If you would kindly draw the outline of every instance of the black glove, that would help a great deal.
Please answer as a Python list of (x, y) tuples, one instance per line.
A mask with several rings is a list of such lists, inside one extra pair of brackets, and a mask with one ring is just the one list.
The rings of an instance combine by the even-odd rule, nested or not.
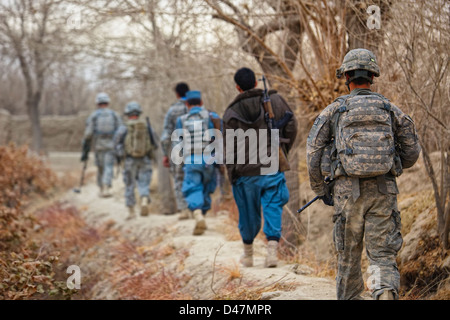
[(88, 160), (88, 156), (89, 154), (85, 152), (83, 152), (81, 158), (81, 162), (84, 162)]
[(325, 195), (321, 196), (320, 198), (324, 203), (325, 205), (330, 206), (334, 206), (333, 194), (334, 183), (327, 183), (329, 184), (325, 184)]
[(84, 139), (82, 145), (82, 152), (81, 161), (84, 162), (88, 160), (88, 158), (91, 146), (90, 140), (88, 140)]
[(329, 194), (325, 194), (325, 195), (320, 197), (320, 198), (324, 203), (325, 205), (330, 206), (334, 206), (334, 202), (333, 197)]

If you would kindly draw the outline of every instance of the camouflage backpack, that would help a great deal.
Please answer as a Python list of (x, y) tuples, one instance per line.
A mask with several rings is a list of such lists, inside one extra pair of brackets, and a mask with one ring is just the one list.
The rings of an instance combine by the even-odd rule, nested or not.
[(124, 145), (125, 153), (130, 156), (140, 158), (138, 157), (150, 156), (153, 150), (153, 145), (152, 145), (147, 125), (144, 120), (140, 119), (130, 120), (126, 123), (127, 128), (127, 133), (125, 138)]
[(334, 139), (331, 152), (331, 170), (333, 176), (340, 167), (348, 177), (365, 178), (380, 176), (392, 171), (394, 167), (394, 163), (396, 154), (394, 137), (395, 131), (390, 102), (382, 96), (375, 93), (368, 95), (354, 95), (346, 96), (345, 99), (334, 115), (332, 122), (333, 126), (332, 130)]
[(205, 140), (204, 139), (204, 133), (209, 130), (210, 112), (203, 108), (200, 112), (196, 113), (190, 113), (186, 114), (181, 117), (181, 121), (183, 130), (189, 132), (189, 139), (185, 138), (184, 143), (185, 156), (188, 156), (192, 154), (202, 154), (204, 150), (210, 142)]
[(115, 132), (119, 125), (119, 121), (113, 111), (109, 109), (100, 109), (96, 111), (93, 119), (94, 123), (94, 131), (96, 135), (105, 136), (112, 136)]

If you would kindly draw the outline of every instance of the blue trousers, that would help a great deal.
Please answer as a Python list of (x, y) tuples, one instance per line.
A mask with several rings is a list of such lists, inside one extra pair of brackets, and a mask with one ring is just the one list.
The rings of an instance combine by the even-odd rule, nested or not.
[(240, 177), (232, 187), (234, 196), (239, 212), (239, 229), (243, 242), (250, 245), (261, 229), (261, 209), (264, 219), (264, 226), (263, 231), (267, 239), (278, 241), (281, 237), (283, 207), (289, 200), (289, 194), (284, 173), (279, 173), (275, 175)]
[(213, 165), (199, 164), (185, 164), (184, 169), (184, 178), (182, 187), (182, 191), (186, 201), (188, 208), (192, 211), (199, 209), (201, 209), (204, 215), (211, 207), (211, 194), (215, 191), (217, 182), (215, 172), (215, 168)]

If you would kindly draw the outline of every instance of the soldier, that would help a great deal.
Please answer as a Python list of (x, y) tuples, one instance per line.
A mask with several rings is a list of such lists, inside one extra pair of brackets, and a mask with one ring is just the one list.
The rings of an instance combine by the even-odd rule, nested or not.
[[(239, 229), (243, 241), (244, 253), (240, 261), (246, 267), (253, 267), (253, 242), (261, 228), (261, 207), (264, 218), (264, 232), (268, 243), (265, 267), (276, 267), (278, 262), (277, 255), (278, 244), (281, 236), (283, 206), (289, 201), (289, 193), (286, 183), (285, 173), (281, 169), (278, 162), (272, 172), (264, 173), (264, 169), (267, 165), (261, 158), (260, 152), (261, 148), (271, 149), (269, 141), (253, 149), (260, 155), (255, 162), (250, 162), (252, 146), (247, 141), (245, 150), (240, 149), (238, 141), (229, 146), (227, 137), (231, 132), (240, 130), (246, 134), (253, 130), (257, 137), (257, 141), (261, 141), (261, 135), (268, 131), (267, 114), (263, 106), (263, 99), (264, 91), (256, 88), (257, 82), (254, 71), (247, 68), (242, 68), (236, 72), (234, 79), (237, 89), (240, 93), (226, 110), (223, 117), (225, 150), (227, 157), (226, 165), (234, 196), (239, 212)], [(291, 109), (284, 99), (274, 90), (268, 92), (270, 97), (275, 118), (279, 120), (285, 117), (287, 113), (291, 113)], [(280, 131), (280, 135), (288, 142), (283, 147), (285, 153), (289, 152), (295, 140), (297, 133), (297, 120), (292, 117)], [(241, 164), (237, 159), (242, 156), (238, 153), (247, 151), (245, 163)], [(228, 159), (229, 153), (235, 158), (230, 164)], [(234, 152), (239, 148), (240, 152)]]
[(176, 85), (175, 89), (175, 93), (178, 100), (176, 103), (172, 104), (167, 113), (164, 120), (163, 132), (160, 139), (163, 153), (163, 165), (170, 169), (172, 175), (174, 180), (174, 190), (178, 212), (181, 212), (179, 219), (188, 219), (190, 216), (190, 212), (187, 208), (187, 205), (182, 192), (183, 177), (184, 177), (183, 165), (176, 165), (171, 161), (170, 157), (172, 146), (171, 138), (172, 134), (175, 129), (177, 119), (188, 112), (185, 102), (185, 94), (189, 91), (189, 87), (186, 83), (182, 82)]
[[(364, 286), (361, 269), (361, 258), (364, 235), (367, 255), (370, 265), (372, 295), (374, 299), (387, 300), (398, 299), (400, 277), (396, 262), (396, 256), (402, 245), (400, 214), (397, 207), (397, 193), (396, 177), (400, 175), (403, 169), (412, 167), (417, 160), (421, 151), (413, 120), (396, 106), (383, 96), (370, 90), (374, 78), (381, 75), (374, 53), (364, 49), (354, 49), (345, 56), (342, 66), (337, 71), (337, 78), (345, 77), (350, 94), (339, 98), (325, 109), (317, 118), (309, 134), (307, 142), (307, 160), (311, 188), (326, 204), (335, 207), (333, 237), (338, 256), (337, 285), (337, 296), (338, 300), (360, 299)], [(329, 190), (323, 179), (329, 176), (335, 183), (334, 190)]]
[(182, 116), (177, 119), (176, 129), (180, 130), (183, 143), (184, 177), (182, 187), (182, 191), (186, 201), (188, 208), (193, 214), (196, 223), (194, 228), (193, 235), (202, 235), (206, 229), (205, 215), (211, 207), (211, 194), (215, 191), (217, 183), (216, 178), (215, 163), (209, 163), (210, 158), (204, 155), (204, 149), (212, 142), (205, 139), (205, 134), (208, 130), (215, 129), (215, 123), (219, 118), (217, 114), (204, 109), (200, 91), (190, 91), (186, 93), (188, 113)]
[(110, 99), (106, 93), (99, 93), (96, 98), (96, 102), (98, 109), (91, 114), (87, 119), (83, 142), (83, 149), (81, 161), (83, 162), (88, 160), (88, 156), (92, 143), (94, 144), (95, 156), (95, 163), (98, 168), (97, 175), (97, 183), (100, 189), (100, 197), (110, 197), (111, 195), (113, 172), (115, 158), (114, 153), (113, 137), (117, 129), (122, 123), (119, 115), (114, 111), (109, 109)]
[(129, 210), (128, 220), (136, 217), (134, 208), (136, 203), (135, 196), (135, 189), (136, 181), (140, 200), (141, 216), (148, 216), (148, 206), (150, 202), (150, 186), (152, 175), (152, 161), (155, 157), (154, 153), (156, 146), (152, 144), (154, 134), (144, 120), (139, 118), (142, 112), (141, 106), (136, 102), (131, 102), (126, 106), (124, 114), (127, 118), (125, 125), (120, 126), (114, 138), (114, 143), (116, 156), (120, 158), (124, 158), (124, 165), (123, 180), (125, 184), (125, 193), (126, 205)]

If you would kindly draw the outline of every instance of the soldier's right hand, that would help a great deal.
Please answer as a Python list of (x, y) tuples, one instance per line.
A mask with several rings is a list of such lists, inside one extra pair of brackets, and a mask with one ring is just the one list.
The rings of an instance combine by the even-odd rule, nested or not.
[(333, 198), (330, 194), (326, 194), (320, 197), (320, 198), (323, 202), (325, 205), (330, 206), (334, 206), (334, 202)]
[(163, 160), (162, 162), (164, 167), (169, 168), (170, 168), (170, 162), (168, 157), (166, 155), (165, 157), (164, 155)]
[(88, 159), (88, 154), (86, 153), (82, 153), (81, 160), (81, 162), (86, 162)]

